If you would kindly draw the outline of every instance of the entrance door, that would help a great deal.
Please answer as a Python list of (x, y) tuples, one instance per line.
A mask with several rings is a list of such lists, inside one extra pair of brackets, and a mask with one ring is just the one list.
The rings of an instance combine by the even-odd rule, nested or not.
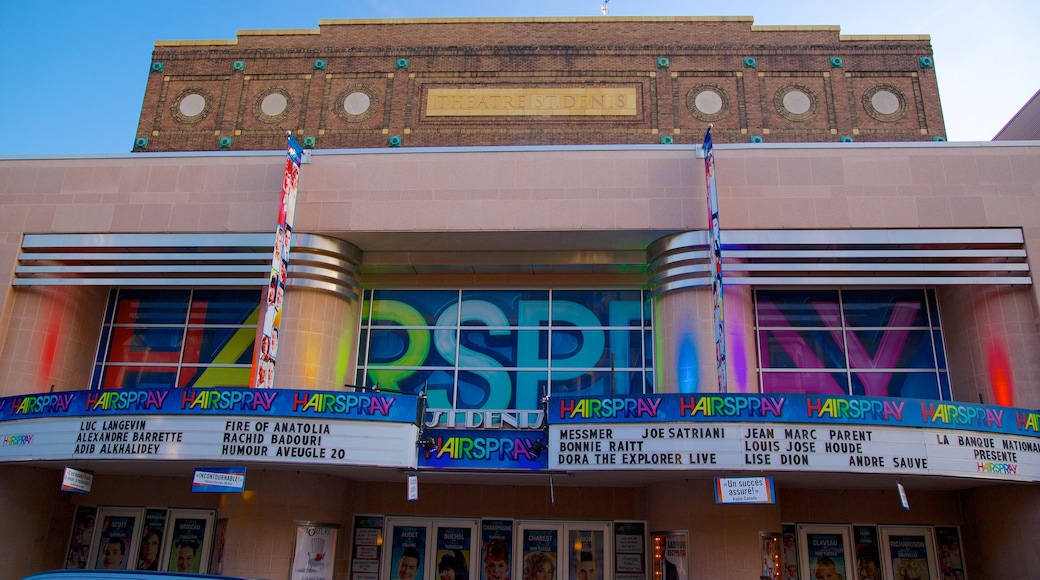
[(479, 520), (459, 519), (420, 519), (387, 517), (385, 537), (389, 539), (389, 549), (383, 550), (382, 580), (467, 580), (478, 578), (478, 561), (474, 561), (479, 533)]
[(846, 580), (856, 578), (853, 565), (854, 554), (851, 549), (850, 532), (849, 526), (805, 525), (799, 525), (799, 571), (801, 580)]
[(609, 522), (582, 522), (578, 523), (527, 521), (518, 521), (517, 528), (520, 557), (515, 560), (512, 578), (522, 580), (613, 580), (613, 566), (609, 564), (613, 555), (611, 526)]
[(882, 557), (890, 578), (897, 580), (926, 580), (939, 577), (932, 529), (929, 527), (887, 526), (881, 526)]

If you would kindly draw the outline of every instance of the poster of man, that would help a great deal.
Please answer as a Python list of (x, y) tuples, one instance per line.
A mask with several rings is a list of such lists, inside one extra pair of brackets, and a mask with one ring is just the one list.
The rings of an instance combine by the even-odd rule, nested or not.
[(391, 580), (424, 580), (425, 571), (424, 566), (426, 551), (426, 537), (427, 531), (425, 527), (417, 526), (394, 526), (391, 536), (392, 545), (390, 575)]
[(139, 517), (128, 515), (106, 515), (101, 518), (101, 532), (99, 536), (97, 555), (95, 559), (94, 568), (113, 570), (128, 570), (133, 540)]
[(570, 552), (570, 565), (569, 580), (599, 580), (604, 565), (603, 542), (603, 532), (586, 530), (571, 530), (569, 534), (568, 545), (573, 548)]

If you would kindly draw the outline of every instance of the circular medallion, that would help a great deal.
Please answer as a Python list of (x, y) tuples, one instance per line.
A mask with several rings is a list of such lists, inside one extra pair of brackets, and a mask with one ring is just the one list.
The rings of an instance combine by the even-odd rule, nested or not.
[(378, 100), (377, 95), (367, 87), (360, 85), (355, 85), (342, 90), (333, 102), (333, 112), (339, 117), (345, 121), (353, 123), (367, 119), (376, 113)]
[(806, 121), (815, 117), (818, 106), (816, 97), (808, 87), (796, 85), (790, 85), (777, 91), (774, 97), (774, 105), (779, 114), (790, 121)]
[(174, 103), (171, 109), (172, 116), (179, 122), (184, 123), (196, 123), (204, 119), (208, 114), (211, 108), (211, 98), (206, 91), (198, 87), (190, 87), (180, 92), (172, 101)]
[(702, 121), (712, 122), (717, 121), (725, 117), (729, 109), (729, 102), (725, 91), (717, 85), (697, 85), (687, 93), (686, 105), (691, 114)]
[(289, 92), (284, 89), (279, 87), (268, 90), (258, 95), (254, 102), (253, 111), (256, 118), (262, 122), (267, 123), (275, 123), (284, 120), (294, 110), (294, 102)]
[(862, 99), (864, 110), (872, 117), (883, 122), (891, 122), (896, 121), (904, 117), (907, 111), (907, 102), (903, 94), (893, 86), (881, 84), (876, 86), (865, 92)]

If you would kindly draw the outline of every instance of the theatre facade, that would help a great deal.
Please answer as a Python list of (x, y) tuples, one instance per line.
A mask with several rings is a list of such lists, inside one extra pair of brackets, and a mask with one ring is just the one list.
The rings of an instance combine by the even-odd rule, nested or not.
[[(0, 510), (0, 566), (16, 575), (62, 567), (187, 569), (261, 578), (349, 579), (688, 580), (703, 578), (1032, 578), (1040, 574), (1032, 538), (1040, 529), (1040, 419), (1038, 301), (1028, 254), (1040, 241), (1040, 147), (1030, 142), (945, 143), (927, 38), (846, 38), (831, 29), (758, 30), (747, 19), (331, 22), (315, 32), (240, 33), (237, 43), (157, 43), (134, 151), (124, 155), (0, 159), (0, 256), (11, 276), (0, 290)], [(627, 26), (643, 52), (578, 34), (597, 25), (611, 39)], [(817, 84), (795, 80), (794, 67), (822, 55)], [(534, 43), (511, 62), (506, 51), (520, 30)], [(792, 46), (816, 36), (808, 57), (773, 45), (788, 35)], [(718, 193), (716, 241), (707, 195), (713, 179)], [(699, 58), (722, 54), (733, 63), (707, 71)], [(711, 152), (700, 144), (710, 120), (720, 136)], [(680, 46), (677, 37), (709, 38), (718, 45)], [(321, 52), (341, 42), (359, 54)]]

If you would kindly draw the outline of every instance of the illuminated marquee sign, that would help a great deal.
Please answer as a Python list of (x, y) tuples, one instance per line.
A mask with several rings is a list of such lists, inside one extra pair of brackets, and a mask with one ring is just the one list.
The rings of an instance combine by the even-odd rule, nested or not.
[(0, 461), (145, 458), (161, 460), (252, 461), (415, 467), (417, 398), (386, 394), (240, 389), (176, 389), (68, 392), (0, 398)]
[(420, 450), (418, 466), (431, 468), (476, 469), (523, 469), (536, 470), (545, 469), (547, 462), (547, 443), (543, 432), (517, 431), (506, 431), (427, 430), (423, 433), (435, 443), (430, 449)]
[(633, 398), (593, 399), (562, 398), (550, 400), (550, 469), (583, 470), (614, 470), (673, 469), (817, 471), (936, 475), (1028, 481), (1040, 480), (1040, 414), (1030, 410), (922, 400), (781, 395), (663, 395)]

